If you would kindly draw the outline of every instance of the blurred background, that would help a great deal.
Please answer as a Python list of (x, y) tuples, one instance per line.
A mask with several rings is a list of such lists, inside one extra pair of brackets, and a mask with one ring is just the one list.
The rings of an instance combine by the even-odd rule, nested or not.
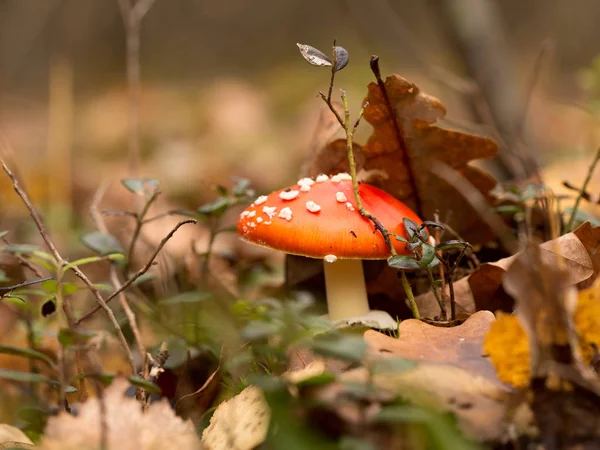
[[(373, 78), (368, 65), (370, 54), (380, 54), (383, 74), (398, 73), (419, 85), (424, 91), (440, 98), (449, 109), (448, 124), (499, 135), (510, 151), (515, 151), (515, 128), (527, 143), (517, 151), (528, 152), (546, 166), (557, 160), (571, 164), (582, 157), (586, 166), (595, 147), (593, 105), (596, 83), (592, 61), (600, 51), (597, 21), (600, 5), (596, 0), (579, 0), (576, 7), (559, 0), (445, 0), (315, 1), (277, 0), (211, 2), (199, 0), (155, 0), (140, 21), (140, 134), (142, 163), (139, 174), (160, 178), (167, 198), (196, 206), (214, 183), (227, 183), (231, 175), (248, 176), (259, 190), (269, 190), (294, 181), (303, 158), (307, 154), (322, 105), (316, 93), (327, 88), (328, 71), (308, 66), (297, 53), (296, 42), (310, 44), (328, 53), (333, 39), (349, 50), (351, 63), (337, 78), (337, 86), (347, 89), (355, 112)], [(79, 209), (103, 180), (127, 175), (128, 105), (125, 28), (118, 1), (78, 0), (46, 0), (42, 2), (4, 0), (0, 2), (0, 129), (34, 198), (42, 205)], [(0, 180), (1, 219), (20, 205), (3, 176)], [(495, 172), (502, 179), (519, 173), (519, 169), (501, 161)], [(369, 124), (361, 126), (361, 138), (369, 134)]]
[[(334, 39), (350, 53), (350, 64), (336, 76), (336, 87), (347, 89), (352, 111), (356, 115), (374, 77), (369, 68), (370, 55), (378, 54), (383, 77), (397, 72), (443, 102), (449, 111), (444, 125), (492, 136), (500, 143), (500, 157), (484, 165), (500, 182), (530, 178), (535, 163), (540, 165), (544, 181), (561, 193), (564, 178), (580, 186), (599, 143), (597, 114), (600, 110), (600, 3), (596, 0), (418, 0), (284, 0), (137, 0), (141, 13), (135, 21), (123, 16), (135, 0), (0, 0), (0, 154), (12, 167), (47, 220), (63, 254), (70, 259), (90, 253), (77, 241), (81, 235), (94, 229), (87, 210), (100, 185), (106, 188), (99, 209), (132, 210), (132, 198), (118, 182), (123, 177), (151, 177), (160, 180), (162, 194), (151, 215), (182, 208), (194, 209), (218, 197), (217, 185), (233, 186), (232, 177), (247, 177), (258, 195), (296, 182), (300, 168), (314, 148), (323, 105), (317, 94), (329, 86), (329, 70), (309, 66), (300, 56), (295, 43), (309, 44), (329, 54)], [(182, 228), (161, 253), (157, 270), (164, 272), (155, 297), (166, 298), (189, 287), (174, 275), (184, 259), (191, 280), (198, 279), (198, 267), (186, 258), (206, 253), (212, 233), (205, 226)], [(38, 233), (4, 173), (0, 175), (0, 231), (9, 230), (11, 243), (38, 243)], [(274, 288), (283, 280), (283, 255), (241, 246), (234, 233), (220, 233), (214, 247), (226, 268), (233, 254), (252, 260), (268, 259)], [(144, 226), (138, 267), (180, 218), (170, 216)], [(109, 231), (127, 243), (133, 227), (127, 218), (107, 217)], [(9, 307), (0, 312), (0, 342), (9, 335), (17, 317)], [(235, 298), (235, 275), (215, 262), (213, 270)], [(369, 124), (362, 122), (356, 141), (364, 143), (371, 132)], [(23, 276), (9, 272), (10, 264), (0, 258), (0, 269), (16, 282)], [(230, 209), (222, 225), (233, 224), (240, 210)], [(600, 184), (597, 179), (589, 185), (589, 192), (598, 192)], [(149, 345), (160, 341), (148, 333)], [(139, 159), (129, 149), (139, 146)], [(107, 274), (91, 273), (96, 280)], [(105, 370), (113, 367), (104, 359)]]

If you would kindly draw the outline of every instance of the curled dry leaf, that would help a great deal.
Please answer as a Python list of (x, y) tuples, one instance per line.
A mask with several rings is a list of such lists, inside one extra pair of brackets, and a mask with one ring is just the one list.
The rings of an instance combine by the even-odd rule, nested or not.
[(210, 421), (210, 425), (204, 430), (202, 437), (203, 448), (210, 450), (227, 450), (231, 449), (242, 450), (252, 450), (265, 440), (269, 426), (270, 416), (270, 410), (261, 390), (255, 386), (249, 386), (236, 396), (220, 404), (214, 413)]
[[(574, 231), (562, 236), (555, 240), (545, 242), (540, 245), (540, 261), (546, 265), (556, 265), (560, 256), (565, 266), (565, 285), (574, 285), (594, 280), (600, 269), (600, 227), (592, 227), (589, 223), (585, 223)], [(467, 278), (474, 302), (474, 310), (486, 309), (511, 311), (513, 303), (502, 288), (502, 282), (507, 271), (522, 253), (491, 263), (484, 264)]]
[[(200, 444), (193, 425), (190, 421), (185, 422), (175, 414), (169, 403), (165, 400), (151, 404), (146, 412), (142, 412), (141, 403), (132, 398), (125, 397), (124, 393), (130, 387), (125, 379), (116, 379), (103, 395), (106, 409), (106, 417), (108, 449), (135, 450), (171, 448), (186, 449), (197, 449)], [(84, 403), (76, 417), (64, 412), (58, 416), (50, 418), (39, 448), (45, 450), (62, 449), (60, 450), (101, 449), (101, 422), (102, 416), (99, 398), (94, 398)]]

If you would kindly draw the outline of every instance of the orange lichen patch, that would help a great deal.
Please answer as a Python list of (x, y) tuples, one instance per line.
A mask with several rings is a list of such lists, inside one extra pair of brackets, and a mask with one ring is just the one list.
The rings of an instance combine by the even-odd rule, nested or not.
[[(309, 185), (305, 181), (298, 185), (272, 193), (266, 197), (262, 196), (241, 214), (237, 226), (238, 233), (244, 240), (260, 245), (289, 253), (317, 258), (333, 255), (339, 258), (374, 259), (383, 259), (390, 256), (383, 238), (371, 221), (361, 216), (356, 207), (351, 181), (347, 179), (347, 174), (341, 174), (326, 180), (322, 177), (307, 190), (301, 187)], [(406, 236), (403, 219), (408, 218), (420, 224), (422, 221), (403, 203), (376, 187), (363, 183), (358, 186), (363, 206), (379, 220), (389, 232), (402, 236)], [(391, 237), (398, 254), (408, 254), (404, 244)], [(340, 192), (345, 197), (342, 203)]]
[(496, 321), (491, 324), (490, 329), (486, 335), (484, 341), (484, 351), (489, 357), (496, 370), (499, 379), (504, 382), (519, 388), (527, 386), (531, 378), (530, 359), (530, 350), (527, 336), (517, 317), (516, 316), (498, 312)]

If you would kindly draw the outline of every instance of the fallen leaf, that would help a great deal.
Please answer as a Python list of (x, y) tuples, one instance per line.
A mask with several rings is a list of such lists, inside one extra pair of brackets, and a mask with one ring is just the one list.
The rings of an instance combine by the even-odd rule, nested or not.
[[(557, 265), (559, 254), (565, 265), (566, 275), (565, 282), (568, 286), (578, 284), (590, 279), (592, 283), (600, 268), (600, 227), (592, 227), (589, 223), (585, 223), (576, 230), (551, 241), (544, 242), (539, 246), (541, 262), (546, 265)], [(512, 311), (513, 303), (510, 298), (502, 288), (502, 282), (505, 276), (506, 272), (521, 254), (521, 252), (510, 257), (502, 259), (496, 262), (483, 264), (467, 278), (475, 304), (475, 310), (489, 309), (494, 310), (500, 309), (508, 312)]]
[[(104, 402), (106, 409), (105, 417), (107, 428), (107, 449), (136, 450), (163, 448), (196, 449), (200, 446), (192, 421), (184, 421), (176, 415), (166, 399), (153, 403), (143, 413), (141, 403), (124, 395), (130, 384), (125, 379), (117, 378), (104, 393)], [(45, 450), (64, 449), (101, 449), (101, 420), (102, 416), (99, 398), (89, 400), (82, 405), (77, 416), (73, 416), (65, 412), (49, 419), (39, 448)]]
[[(364, 168), (370, 170), (377, 169), (388, 173), (388, 178), (382, 181), (380, 187), (405, 203), (424, 219), (432, 219), (435, 212), (439, 211), (440, 217), (461, 235), (468, 236), (470, 243), (482, 242), (490, 238), (488, 227), (480, 221), (479, 215), (457, 190), (433, 174), (430, 169), (433, 160), (446, 164), (464, 176), (473, 186), (485, 195), (495, 186), (496, 182), (489, 174), (469, 165), (472, 160), (495, 157), (498, 149), (494, 141), (486, 137), (443, 128), (435, 124), (445, 117), (446, 109), (438, 99), (423, 93), (416, 85), (397, 75), (391, 75), (385, 81), (385, 95), (380, 84), (370, 82), (366, 99), (369, 103), (364, 115), (365, 120), (373, 126), (373, 132), (363, 150), (365, 157)], [(386, 100), (386, 94), (389, 99), (389, 106)]]
[(488, 311), (481, 311), (472, 315), (461, 325), (454, 327), (437, 327), (415, 319), (409, 319), (401, 322), (399, 328), (399, 338), (393, 338), (387, 335), (371, 330), (365, 332), (364, 337), (372, 355), (383, 356), (400, 356), (411, 360), (447, 363), (495, 381), (497, 377), (492, 365), (483, 355), (483, 342), (485, 334), (495, 319), (493, 314)]
[(378, 388), (391, 392), (400, 394), (418, 404), (432, 405), (440, 410), (453, 412), (458, 419), (459, 426), (468, 437), (482, 441), (488, 441), (500, 438), (506, 434), (509, 424), (506, 420), (507, 406), (512, 393), (501, 384), (471, 371), (453, 365), (433, 363), (423, 363), (410, 370), (382, 375), (375, 375), (373, 382)]
[(251, 450), (261, 444), (266, 438), (270, 419), (270, 410), (261, 390), (255, 386), (249, 386), (236, 396), (220, 404), (211, 418), (209, 426), (205, 429), (202, 435), (202, 446), (208, 450), (227, 450), (231, 449), (242, 450)]
[(0, 424), (0, 448), (9, 447), (7, 444), (11, 444), (10, 447), (15, 447), (19, 448), (14, 444), (20, 443), (21, 444), (27, 444), (27, 446), (22, 448), (33, 448), (33, 442), (27, 437), (23, 431), (13, 426), (6, 424)]

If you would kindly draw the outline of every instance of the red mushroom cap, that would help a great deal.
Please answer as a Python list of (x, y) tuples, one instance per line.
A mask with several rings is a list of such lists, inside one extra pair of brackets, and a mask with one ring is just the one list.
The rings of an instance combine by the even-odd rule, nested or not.
[[(306, 178), (299, 181), (297, 185), (260, 197), (241, 214), (237, 226), (237, 231), (241, 238), (252, 243), (288, 253), (316, 258), (323, 258), (327, 256), (345, 259), (385, 259), (391, 256), (382, 236), (374, 227), (372, 222), (360, 215), (356, 206), (350, 176), (346, 174), (340, 174), (329, 178), (321, 174), (315, 181)], [(361, 183), (359, 189), (361, 200), (364, 208), (375, 216), (389, 232), (406, 237), (403, 219), (408, 218), (419, 224), (423, 222), (405, 204), (383, 191), (369, 184)], [(392, 242), (399, 254), (408, 254), (405, 244), (391, 237)]]

